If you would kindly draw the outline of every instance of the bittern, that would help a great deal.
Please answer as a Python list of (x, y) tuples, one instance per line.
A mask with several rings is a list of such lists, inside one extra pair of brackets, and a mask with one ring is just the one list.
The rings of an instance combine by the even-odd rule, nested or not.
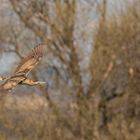
[(20, 84), (30, 85), (30, 86), (43, 84), (46, 82), (38, 81), (34, 81), (30, 79), (27, 78), (27, 77), (29, 73), (42, 59), (46, 45), (44, 44), (40, 44), (31, 51), (33, 52), (31, 52), (24, 58), (23, 59), (16, 69), (13, 75), (7, 78), (1, 77), (0, 78), (1, 81), (5, 81), (4, 82), (1, 86), (0, 84), (0, 90), (11, 90), (15, 87)]

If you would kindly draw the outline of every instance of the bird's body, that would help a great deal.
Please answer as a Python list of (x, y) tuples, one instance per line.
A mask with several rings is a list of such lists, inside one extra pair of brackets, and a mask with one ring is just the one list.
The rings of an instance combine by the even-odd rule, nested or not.
[(23, 75), (14, 75), (10, 77), (4, 80), (6, 81), (0, 86), (0, 89), (6, 90), (10, 90), (19, 84), (27, 78)]
[(19, 84), (35, 85), (44, 83), (45, 82), (35, 81), (31, 80), (27, 78), (27, 76), (32, 69), (37, 65), (42, 58), (44, 53), (44, 49), (45, 45), (39, 45), (33, 49), (31, 53), (29, 53), (29, 55), (23, 59), (19, 65), (16, 69), (14, 74), (11, 76), (7, 78), (3, 78), (4, 82), (1, 86), (0, 84), (0, 90), (10, 90), (12, 89)]

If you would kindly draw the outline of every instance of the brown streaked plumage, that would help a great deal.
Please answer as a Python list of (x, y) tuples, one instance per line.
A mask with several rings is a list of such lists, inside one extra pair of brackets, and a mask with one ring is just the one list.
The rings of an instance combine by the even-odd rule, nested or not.
[(21, 73), (22, 72), (26, 73), (27, 76), (28, 72), (30, 72), (39, 62), (42, 58), (43, 57), (44, 49), (44, 45), (38, 45), (37, 47), (33, 49), (31, 53), (29, 53), (29, 55), (23, 59), (19, 65), (16, 69), (15, 73), (19, 73), (20, 72)]
[(0, 90), (10, 90), (12, 89), (19, 84), (33, 85), (42, 84), (45, 82), (35, 81), (31, 80), (27, 78), (27, 76), (32, 69), (35, 68), (35, 67), (39, 62), (42, 58), (44, 53), (44, 50), (46, 45), (41, 44), (39, 45), (32, 50), (33, 51), (26, 56), (28, 57), (23, 58), (23, 59), (19, 65), (16, 69), (14, 74), (8, 78), (2, 78), (1, 76), (1, 80), (2, 80), (6, 81), (1, 85), (0, 86)]

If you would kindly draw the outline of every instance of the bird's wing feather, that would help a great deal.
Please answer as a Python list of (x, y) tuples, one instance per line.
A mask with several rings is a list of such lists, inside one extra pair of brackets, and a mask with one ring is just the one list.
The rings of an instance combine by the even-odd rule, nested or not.
[(33, 49), (31, 53), (29, 53), (29, 55), (23, 59), (17, 68), (15, 72), (16, 73), (25, 73), (26, 76), (39, 62), (43, 56), (44, 50), (44, 45), (39, 45)]

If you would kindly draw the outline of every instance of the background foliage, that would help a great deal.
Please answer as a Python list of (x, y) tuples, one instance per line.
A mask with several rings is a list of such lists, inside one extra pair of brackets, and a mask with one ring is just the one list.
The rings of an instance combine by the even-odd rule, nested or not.
[(67, 1), (63, 0), (48, 1), (44, 0), (25, 0), (21, 1), (17, 0), (0, 0), (1, 4), (0, 9), (0, 71), (1, 75), (10, 75), (20, 60), (36, 45), (41, 42), (47, 43), (47, 53), (40, 65), (31, 73), (30, 78), (37, 79), (48, 82), (44, 87), (32, 87), (20, 86), (13, 90), (11, 94), (5, 95), (1, 92), (0, 103), (0, 139), (21, 140), (27, 139), (42, 140), (91, 140), (121, 140), (140, 139), (140, 90), (139, 86), (140, 80), (140, 64), (139, 60), (140, 54), (140, 19), (139, 0), (120, 2), (118, 6), (112, 8), (109, 0), (96, 1), (72, 0)]

